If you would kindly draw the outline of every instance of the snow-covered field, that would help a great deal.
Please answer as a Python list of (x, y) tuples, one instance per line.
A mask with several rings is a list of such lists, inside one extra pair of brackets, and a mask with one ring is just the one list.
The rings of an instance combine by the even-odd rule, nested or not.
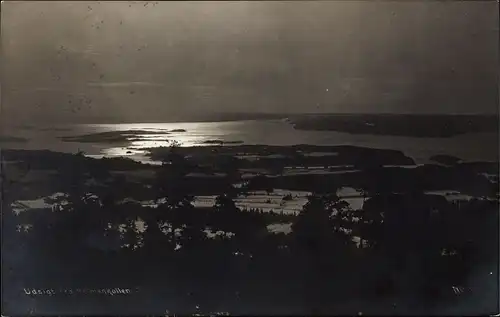
[[(311, 194), (310, 192), (302, 191), (294, 191), (275, 189), (272, 193), (268, 193), (265, 191), (253, 191), (244, 196), (240, 196), (235, 199), (236, 206), (241, 209), (260, 209), (264, 212), (274, 211), (274, 212), (286, 214), (298, 214), (307, 201), (307, 196)], [(216, 197), (215, 195), (211, 196), (196, 196), (194, 203), (195, 207), (210, 207), (214, 206)], [(292, 196), (288, 200), (283, 198), (288, 195)]]
[(337, 194), (340, 198), (348, 203), (351, 209), (355, 210), (359, 210), (363, 208), (364, 201), (365, 199), (362, 192), (354, 188), (350, 187), (341, 187), (337, 192)]
[[(280, 189), (274, 189), (273, 192), (262, 191), (252, 191), (238, 197), (234, 200), (237, 207), (241, 209), (257, 209), (267, 212), (273, 211), (277, 213), (288, 214), (298, 214), (306, 203), (311, 192), (305, 191), (296, 191)], [(12, 203), (11, 208), (16, 215), (31, 210), (50, 208), (55, 211), (58, 210), (68, 203), (64, 198), (66, 194), (58, 192), (50, 196), (29, 200), (20, 200)], [(351, 209), (358, 210), (362, 209), (365, 199), (361, 191), (351, 187), (342, 187), (337, 192), (337, 196), (348, 203)], [(104, 247), (116, 247), (117, 240), (114, 235), (104, 235), (95, 233), (91, 233), (88, 238), (88, 244)], [(425, 194), (432, 195), (440, 195), (444, 197), (449, 201), (467, 201), (475, 198), (452, 190), (443, 190), (441, 191), (429, 191)], [(272, 223), (267, 226), (268, 231), (272, 233), (283, 233), (288, 234), (292, 232), (292, 223)], [(217, 198), (215, 196), (196, 196), (193, 203), (195, 207), (213, 207)], [(119, 203), (134, 202), (146, 207), (155, 208), (160, 204), (166, 202), (165, 198), (157, 201), (138, 201), (128, 198)], [(227, 232), (214, 232), (208, 229), (204, 231), (209, 239), (219, 237), (231, 238), (234, 234)], [(134, 232), (141, 233), (145, 231), (147, 227), (143, 220), (139, 218), (135, 222), (135, 227)], [(17, 231), (29, 231), (32, 227), (29, 225), (19, 225)], [(122, 234), (124, 228), (120, 227), (116, 227), (111, 230)], [(360, 247), (361, 242), (359, 237), (353, 237), (353, 241)], [(97, 199), (97, 196), (88, 193), (87, 199)], [(57, 204), (49, 202), (55, 199), (59, 199)]]
[[(437, 191), (429, 191), (425, 192), (426, 194), (431, 195), (437, 195), (445, 197), (447, 201), (468, 201), (477, 197), (472, 196), (460, 193), (459, 191), (447, 190), (439, 190)], [(480, 198), (476, 198), (478, 199), (480, 199)]]
[(274, 223), (276, 224), (271, 224), (267, 226), (268, 231), (274, 233), (281, 233), (288, 234), (292, 232), (292, 223)]
[[(307, 197), (312, 193), (307, 191), (298, 191), (279, 189), (275, 189), (271, 192), (267, 192), (262, 190), (251, 191), (244, 195), (238, 196), (235, 200), (236, 206), (241, 209), (259, 209), (265, 212), (273, 211), (278, 213), (289, 214), (295, 214), (299, 213), (307, 202)], [(16, 215), (32, 209), (58, 208), (67, 204), (66, 200), (62, 199), (66, 194), (58, 192), (52, 195), (29, 200), (19, 200), (12, 203), (11, 206), (12, 210)], [(351, 187), (342, 187), (337, 192), (338, 196), (349, 204), (352, 209), (358, 210), (363, 208), (363, 204), (366, 199), (361, 191)], [(426, 194), (431, 195), (439, 195), (444, 197), (449, 201), (467, 201), (476, 198), (453, 190), (442, 190), (438, 191), (427, 191)], [(196, 196), (193, 203), (195, 207), (211, 207), (215, 205), (216, 195), (209, 196)], [(133, 202), (140, 203), (142, 206), (154, 208), (160, 204), (165, 202), (165, 199), (142, 201), (138, 201), (128, 198), (119, 203)], [(97, 199), (97, 196), (88, 193), (87, 199)], [(58, 204), (50, 203), (50, 201), (55, 199), (59, 199)]]
[[(50, 196), (44, 197), (39, 198), (31, 200), (20, 200), (16, 201), (11, 204), (12, 211), (17, 215), (23, 212), (33, 209), (37, 209), (54, 208), (55, 204), (48, 203), (47, 200), (60, 198), (65, 197), (64, 193), (57, 192)], [(67, 202), (63, 200), (58, 204), (63, 205), (67, 204)]]

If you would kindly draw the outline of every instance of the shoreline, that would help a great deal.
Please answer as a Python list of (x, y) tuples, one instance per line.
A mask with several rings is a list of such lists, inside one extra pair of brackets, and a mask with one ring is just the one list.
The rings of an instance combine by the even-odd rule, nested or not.
[[(147, 149), (168, 146), (173, 142), (179, 142), (181, 147), (203, 146), (254, 145), (267, 144), (271, 145), (292, 146), (299, 144), (312, 144), (318, 146), (337, 146), (348, 145), (381, 149), (393, 149), (401, 151), (419, 164), (430, 163), (429, 157), (446, 155), (460, 158), (465, 161), (499, 161), (498, 145), (500, 140), (498, 133), (472, 133), (462, 134), (451, 137), (410, 137), (369, 133), (361, 134), (361, 130), (354, 133), (327, 131), (303, 130), (294, 129), (291, 124), (282, 120), (249, 120), (220, 123), (199, 123), (189, 122), (149, 124), (75, 125), (44, 127), (37, 131), (33, 130), (9, 131), (9, 136), (15, 135), (21, 142), (2, 142), (0, 137), (0, 148), (10, 148), (39, 150), (46, 149), (73, 154), (81, 150), (92, 156), (126, 157), (145, 162), (149, 161)], [(351, 119), (352, 115), (340, 115), (335, 117), (341, 121), (344, 116)], [(388, 117), (398, 118), (398, 115), (389, 116), (377, 115), (381, 118)], [(367, 118), (357, 116), (358, 120)]]

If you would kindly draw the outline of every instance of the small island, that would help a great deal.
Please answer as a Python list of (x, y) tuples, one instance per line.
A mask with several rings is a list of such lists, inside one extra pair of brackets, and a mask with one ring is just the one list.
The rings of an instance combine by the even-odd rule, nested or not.
[(59, 138), (65, 142), (95, 143), (106, 143), (110, 144), (117, 143), (126, 143), (132, 140), (138, 140), (140, 136), (157, 135), (168, 135), (168, 132), (157, 132), (145, 130), (129, 130), (125, 131), (113, 131), (89, 134), (76, 136), (64, 136)]
[(214, 140), (206, 140), (201, 143), (203, 144), (216, 144), (220, 145), (229, 144), (242, 144), (245, 142), (241, 141), (232, 141)]

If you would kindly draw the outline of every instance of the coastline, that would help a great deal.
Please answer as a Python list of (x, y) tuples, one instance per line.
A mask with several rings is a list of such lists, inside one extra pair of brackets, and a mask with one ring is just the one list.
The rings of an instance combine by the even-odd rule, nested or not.
[(260, 145), (265, 144), (273, 146), (293, 146), (299, 144), (309, 144), (319, 146), (333, 146), (348, 145), (381, 149), (391, 149), (401, 151), (420, 164), (432, 163), (429, 159), (434, 156), (447, 155), (467, 161), (499, 161), (498, 145), (500, 141), (498, 133), (474, 133), (460, 134), (450, 137), (411, 137), (374, 134), (347, 133), (330, 131), (297, 130), (289, 123), (278, 120), (254, 120), (248, 121), (190, 123), (128, 124), (61, 125), (9, 132), (24, 142), (0, 142), (0, 147), (37, 150), (49, 149), (60, 152), (73, 153), (81, 151), (90, 156), (97, 157), (127, 157), (140, 161), (154, 163), (149, 160), (147, 149), (167, 146), (176, 141), (181, 147), (203, 146)]

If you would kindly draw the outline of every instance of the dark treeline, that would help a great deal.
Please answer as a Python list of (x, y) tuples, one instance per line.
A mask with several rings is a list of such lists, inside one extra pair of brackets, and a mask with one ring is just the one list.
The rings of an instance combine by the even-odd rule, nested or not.
[[(97, 305), (87, 307), (85, 313), (104, 313), (114, 306), (115, 311), (158, 314), (166, 311), (184, 313), (225, 311), (234, 314), (317, 314), (378, 312), (371, 303), (387, 301), (380, 312), (410, 313), (418, 309), (407, 303), (410, 297), (423, 312), (432, 312), (444, 303), (454, 303), (458, 289), (462, 297), (481, 290), (467, 289), (468, 280), (475, 268), (498, 260), (498, 184), (476, 175), (482, 171), (478, 163), (473, 171), (461, 164), (446, 167), (429, 165), (411, 169), (366, 167), (359, 172), (342, 175), (304, 175), (272, 178), (259, 175), (240, 188), (232, 186), (231, 165), (226, 168), (226, 177), (195, 179), (187, 176), (201, 167), (188, 159), (183, 149), (174, 146), (162, 155), (164, 166), (150, 167), (127, 160), (92, 160), (80, 154), (70, 156), (44, 152), (39, 158), (35, 152), (6, 151), (10, 161), (59, 171), (45, 185), (52, 188), (39, 192), (64, 193), (46, 200), (54, 207), (24, 211), (17, 215), (13, 212), (12, 203), (21, 197), (17, 192), (24, 187), (34, 188), (32, 184), (4, 180), (2, 188), (2, 212), (7, 268), (2, 275), (17, 285), (28, 284), (32, 287), (105, 287), (109, 285), (126, 285), (141, 290), (132, 298), (112, 298), (105, 307)], [(299, 189), (313, 192), (298, 215), (287, 215), (255, 209), (243, 210), (235, 206), (236, 197), (248, 191), (274, 188)], [(335, 194), (337, 189), (349, 185), (366, 193), (362, 210), (355, 210)], [(450, 189), (450, 185), (470, 193), (476, 198), (466, 201), (448, 201), (445, 197), (426, 194), (427, 190)], [(114, 170), (140, 169), (152, 169), (155, 177), (143, 182), (133, 182), (123, 175), (113, 174)], [(74, 313), (76, 305), (58, 305), (60, 298), (39, 298), (39, 307), (48, 307), (58, 314)], [(214, 207), (194, 208), (195, 195), (217, 195)], [(290, 234), (269, 232), (268, 225), (279, 223), (292, 226)], [(156, 206), (142, 205), (140, 200), (153, 200)]]
[[(230, 145), (226, 146), (203, 146), (187, 148), (180, 148), (180, 152), (198, 157), (205, 163), (212, 161), (219, 162), (222, 156), (240, 168), (265, 168), (272, 164), (279, 166), (321, 166), (352, 165), (356, 166), (360, 165), (364, 166), (368, 164), (371, 166), (383, 165), (413, 165), (414, 161), (399, 151), (391, 150), (372, 149), (354, 146), (325, 146), (305, 145), (283, 146), (253, 145), (245, 145), (233, 146)], [(162, 160), (167, 153), (171, 150), (168, 147), (150, 148), (152, 160)], [(250, 161), (243, 158), (239, 159), (234, 155), (257, 155), (261, 158), (255, 161)], [(315, 157), (307, 156), (307, 153), (319, 152), (330, 153), (333, 155), (325, 155), (325, 157)], [(280, 156), (271, 158), (265, 156), (277, 154)]]

